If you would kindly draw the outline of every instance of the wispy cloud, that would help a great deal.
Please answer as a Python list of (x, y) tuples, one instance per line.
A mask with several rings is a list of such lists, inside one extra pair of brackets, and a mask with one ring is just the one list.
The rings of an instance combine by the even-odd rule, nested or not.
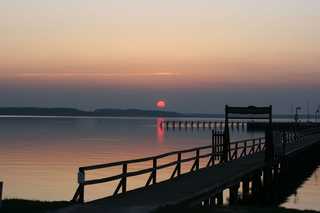
[(178, 76), (179, 74), (180, 73), (170, 72), (154, 72), (134, 73), (104, 73), (98, 72), (100, 73), (86, 72), (88, 73), (82, 72), (74, 72), (54, 73), (48, 73), (42, 72), (44, 73), (36, 72), (30, 72), (26, 73), (23, 73), (17, 74), (17, 77), (24, 77), (28, 78), (39, 77), (50, 77), (54, 78), (59, 77), (132, 77), (137, 76), (135, 77), (143, 76), (148, 77), (157, 76), (161, 77), (162, 75), (163, 77), (170, 76)]

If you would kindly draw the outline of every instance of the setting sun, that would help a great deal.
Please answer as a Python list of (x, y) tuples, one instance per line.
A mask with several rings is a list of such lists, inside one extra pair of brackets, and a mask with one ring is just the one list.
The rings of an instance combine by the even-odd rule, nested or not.
[(164, 109), (166, 106), (166, 102), (163, 100), (158, 100), (156, 104), (157, 108), (162, 109)]

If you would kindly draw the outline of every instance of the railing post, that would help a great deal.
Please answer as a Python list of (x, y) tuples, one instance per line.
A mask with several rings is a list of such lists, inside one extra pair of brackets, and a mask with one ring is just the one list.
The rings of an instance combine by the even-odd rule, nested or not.
[(238, 144), (236, 141), (235, 146), (235, 160), (238, 159)]
[(157, 180), (156, 181), (157, 177), (157, 158), (153, 158), (153, 179), (152, 183), (155, 184), (156, 184)]
[(212, 130), (212, 151), (211, 156), (212, 164), (210, 165), (214, 166), (215, 162), (215, 155), (216, 151), (215, 138), (215, 132), (216, 131)]
[(252, 144), (252, 153), (253, 155), (256, 151), (255, 147), (256, 145), (256, 141), (257, 140), (253, 139)]
[(224, 130), (223, 145), (223, 159), (222, 159), (224, 163), (228, 161), (230, 156), (230, 139), (228, 117), (228, 106), (226, 106), (225, 111), (226, 113)]
[(84, 190), (85, 190), (84, 188), (85, 184), (84, 186), (85, 182), (85, 171), (83, 169), (79, 168), (78, 175), (79, 192), (79, 198), (78, 202), (80, 203), (84, 203)]
[(258, 150), (260, 153), (261, 150), (262, 140), (263, 139), (259, 138)]
[(3, 182), (0, 182), (0, 210), (2, 206), (2, 198), (3, 194), (2, 196), (3, 192)]
[(127, 189), (127, 163), (124, 163), (123, 165), (123, 169), (122, 174), (123, 172), (122, 185), (122, 193), (126, 193)]
[(244, 141), (244, 156), (247, 156), (247, 141)]
[(271, 163), (273, 162), (274, 158), (274, 147), (272, 131), (271, 126), (270, 126), (266, 129), (265, 144), (265, 162), (270, 164)]
[(196, 151), (196, 170), (199, 170), (199, 161), (200, 151), (198, 148)]
[(283, 145), (282, 150), (282, 155), (285, 156), (286, 151), (286, 147), (287, 139), (286, 134), (284, 131), (282, 135), (283, 144), (281, 145)]
[(181, 154), (179, 151), (178, 155), (177, 164), (177, 176), (180, 176), (181, 174)]

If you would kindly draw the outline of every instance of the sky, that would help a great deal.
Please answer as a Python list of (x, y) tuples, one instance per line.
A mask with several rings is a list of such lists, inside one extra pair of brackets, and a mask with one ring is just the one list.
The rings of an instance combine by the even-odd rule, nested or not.
[(168, 110), (187, 112), (221, 113), (225, 104), (236, 105), (273, 105), (276, 113), (290, 113), (291, 108), (299, 105), (305, 110), (308, 101), (311, 111), (315, 111), (320, 102), (319, 98), (320, 84), (320, 0), (234, 0), (230, 1), (200, 0), (158, 0), (103, 0), (0, 0), (0, 106), (9, 106), (74, 107), (84, 109), (92, 109), (104, 107), (118, 108), (135, 108), (154, 109), (156, 100), (161, 99), (166, 100)]

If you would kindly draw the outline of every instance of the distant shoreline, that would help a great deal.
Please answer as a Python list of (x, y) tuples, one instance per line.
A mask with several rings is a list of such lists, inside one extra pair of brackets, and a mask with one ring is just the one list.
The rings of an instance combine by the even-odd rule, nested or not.
[[(181, 118), (185, 117), (196, 118), (224, 118), (223, 114), (194, 113), (183, 113), (171, 111), (152, 110), (134, 109), (116, 109), (110, 108), (102, 109), (98, 109), (91, 111), (86, 111), (73, 108), (52, 108), (30, 107), (0, 107), (0, 116), (24, 117), (152, 117), (150, 118), (158, 117), (162, 117)], [(290, 115), (281, 115), (277, 114), (272, 117), (279, 118), (288, 119), (293, 117)]]
[(50, 108), (28, 107), (0, 107), (0, 116), (39, 116), (44, 117), (42, 116), (49, 117), (88, 117), (200, 117), (204, 118), (207, 117), (218, 118), (222, 118), (225, 116), (221, 114), (212, 114), (190, 113), (181, 113), (170, 111), (153, 110), (131, 109), (116, 109), (110, 108), (102, 109), (98, 109), (91, 111), (86, 111), (73, 108)]

